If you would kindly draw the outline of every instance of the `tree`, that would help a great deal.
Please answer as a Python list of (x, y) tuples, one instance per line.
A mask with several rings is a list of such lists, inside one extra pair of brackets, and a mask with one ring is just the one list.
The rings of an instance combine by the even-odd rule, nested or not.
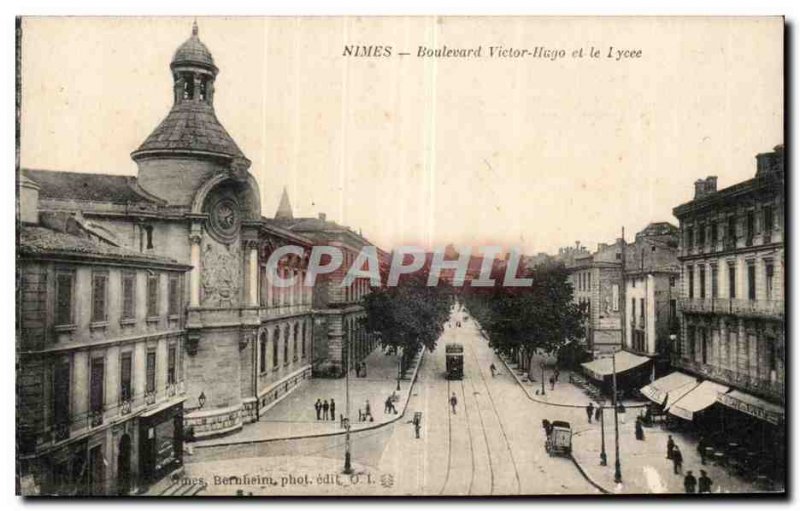
[(402, 350), (403, 356), (401, 371), (405, 371), (411, 359), (422, 346), (432, 351), (435, 347), (436, 342), (443, 332), (443, 326), (449, 317), (452, 300), (452, 295), (446, 285), (435, 287), (427, 287), (427, 271), (421, 271), (403, 276), (397, 286), (377, 288), (365, 297), (364, 302), (367, 329), (380, 337), (382, 345)]
[(532, 279), (531, 287), (504, 287), (500, 285), (481, 291), (467, 293), (465, 301), (471, 313), (482, 325), (489, 338), (490, 345), (500, 352), (513, 357), (520, 357), (524, 369), (536, 350), (558, 355), (562, 348), (569, 352), (584, 335), (585, 306), (573, 303), (572, 288), (567, 279), (568, 274), (563, 265), (539, 265), (532, 270), (524, 270), (524, 276)]

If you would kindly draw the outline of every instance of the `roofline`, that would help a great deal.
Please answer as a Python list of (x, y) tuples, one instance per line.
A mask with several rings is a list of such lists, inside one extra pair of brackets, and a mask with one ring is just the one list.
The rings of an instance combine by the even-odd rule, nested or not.
[[(784, 177), (785, 173), (769, 173), (771, 174), (757, 175), (749, 179), (732, 185), (705, 196), (688, 201), (673, 208), (673, 215), (680, 220), (680, 217), (690, 213), (694, 210), (700, 209), (711, 206), (723, 200), (739, 195), (744, 195), (756, 191), (760, 188), (765, 187), (780, 180), (778, 176)], [(780, 179), (785, 186), (785, 179)]]
[(229, 153), (224, 153), (213, 151), (208, 151), (189, 149), (184, 149), (180, 148), (174, 149), (162, 148), (164, 149), (138, 149), (130, 153), (130, 157), (135, 161), (166, 156), (205, 156), (213, 158), (217, 158), (227, 160), (234, 160), (239, 159), (247, 162), (248, 169), (252, 162), (242, 153), (237, 154)]
[(22, 259), (37, 260), (45, 260), (67, 262), (73, 263), (78, 262), (98, 262), (106, 265), (113, 266), (139, 267), (168, 269), (185, 272), (191, 270), (193, 266), (173, 261), (157, 259), (152, 259), (145, 257), (130, 256), (106, 254), (84, 253), (59, 250), (43, 249), (42, 250), (32, 251), (24, 246), (18, 246), (17, 253)]

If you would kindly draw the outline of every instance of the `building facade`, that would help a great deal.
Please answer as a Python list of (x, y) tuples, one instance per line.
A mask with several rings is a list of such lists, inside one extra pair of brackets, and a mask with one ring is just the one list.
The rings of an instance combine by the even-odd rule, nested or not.
[(20, 226), (18, 231), (17, 430), (18, 490), (25, 495), (125, 495), (143, 488), (183, 464), (183, 403), (186, 398), (183, 363), (186, 326), (183, 305), (184, 276), (189, 267), (169, 258), (117, 247), (70, 213), (38, 213), (39, 186), (22, 175), (20, 193)]
[(722, 387), (717, 400), (728, 434), (735, 434), (738, 429), (748, 437), (742, 441), (758, 443), (757, 448), (775, 456), (768, 458), (776, 462), (784, 458), (777, 453), (784, 447), (786, 362), (784, 284), (785, 203), (784, 148), (778, 145), (774, 151), (756, 155), (756, 177), (718, 191), (714, 176), (696, 181), (694, 199), (675, 208), (674, 213), (680, 223), (681, 298), (680, 302), (681, 334), (672, 355), (674, 365), (696, 376), (715, 382)]
[[(189, 440), (236, 432), (311, 376), (313, 352), (312, 290), (302, 285), (313, 241), (262, 217), (259, 185), (249, 171), (250, 163), (220, 122), (214, 109), (215, 84), (219, 71), (208, 48), (200, 41), (196, 23), (189, 38), (177, 49), (169, 66), (173, 81), (171, 109), (159, 125), (131, 155), (139, 168), (136, 176), (93, 174), (22, 169), (22, 175), (39, 186), (41, 210), (72, 216), (113, 245), (148, 256), (170, 258), (191, 268), (180, 290), (180, 309), (176, 314), (182, 330), (181, 351), (185, 393), (183, 428)], [(267, 263), (272, 252), (283, 245), (300, 246), (303, 254), (283, 257), (276, 267), (283, 278), (298, 277), (294, 286), (284, 289), (268, 278)]]
[(566, 265), (570, 275), (570, 282), (573, 287), (573, 298), (576, 303), (585, 304), (588, 314), (588, 321), (586, 327), (586, 350), (592, 353), (600, 353), (612, 351), (622, 345), (620, 300), (622, 279), (622, 258), (624, 243), (621, 239), (613, 244), (600, 243), (594, 253), (581, 250), (571, 255)]

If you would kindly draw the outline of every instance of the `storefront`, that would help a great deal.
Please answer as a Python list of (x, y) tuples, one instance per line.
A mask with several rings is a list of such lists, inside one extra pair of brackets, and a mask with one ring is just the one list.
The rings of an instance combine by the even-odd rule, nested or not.
[(614, 374), (616, 372), (617, 387), (618, 391), (623, 393), (635, 391), (650, 380), (652, 362), (650, 358), (619, 350), (615, 355), (606, 355), (592, 361), (581, 364), (586, 375), (597, 383), (605, 394), (611, 394), (612, 390)]
[(140, 458), (140, 474), (145, 485), (152, 484), (182, 465), (183, 431), (183, 406), (182, 402), (163, 409), (157, 409), (140, 416), (139, 420)]

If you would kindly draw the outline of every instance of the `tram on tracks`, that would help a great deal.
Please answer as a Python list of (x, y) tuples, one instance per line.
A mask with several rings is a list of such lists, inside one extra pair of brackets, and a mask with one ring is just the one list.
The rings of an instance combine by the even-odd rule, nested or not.
[(463, 362), (464, 351), (463, 346), (459, 343), (448, 343), (445, 347), (447, 379), (463, 379)]

